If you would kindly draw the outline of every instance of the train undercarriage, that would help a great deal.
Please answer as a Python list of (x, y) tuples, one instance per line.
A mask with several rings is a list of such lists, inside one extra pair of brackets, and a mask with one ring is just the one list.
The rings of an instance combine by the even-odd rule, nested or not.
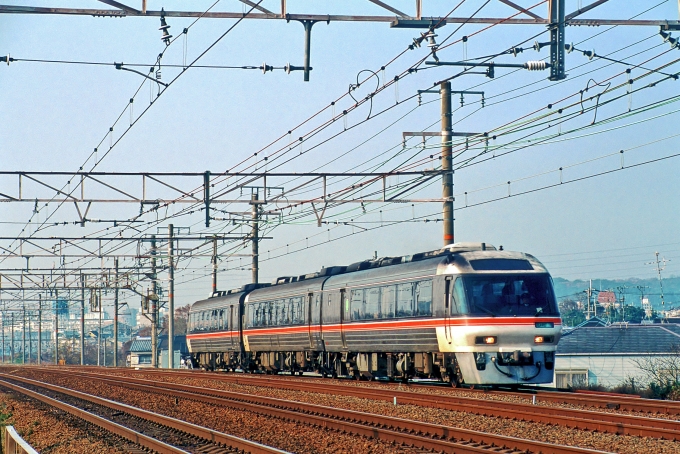
[(326, 377), (348, 376), (358, 380), (384, 379), (398, 381), (404, 381), (414, 378), (424, 378), (435, 379), (450, 383), (455, 387), (464, 383), (454, 353), (395, 353), (317, 352), (312, 351), (294, 352), (283, 352), (273, 351), (250, 353), (246, 352), (208, 353), (198, 353), (193, 356), (194, 367), (212, 371), (234, 371), (238, 369), (248, 373), (257, 373), (274, 374), (285, 373), (301, 375), (305, 372), (314, 372)]

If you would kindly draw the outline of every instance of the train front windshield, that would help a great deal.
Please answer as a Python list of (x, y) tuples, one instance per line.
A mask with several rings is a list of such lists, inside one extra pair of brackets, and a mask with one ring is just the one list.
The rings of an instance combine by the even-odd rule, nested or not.
[(452, 297), (452, 311), (456, 311), (461, 314), (503, 316), (513, 315), (526, 316), (558, 316), (559, 314), (549, 275), (537, 275), (479, 275), (461, 276), (456, 280)]

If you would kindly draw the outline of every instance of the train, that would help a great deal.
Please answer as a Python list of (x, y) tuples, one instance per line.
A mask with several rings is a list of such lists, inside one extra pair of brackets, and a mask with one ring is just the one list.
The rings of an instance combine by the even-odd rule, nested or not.
[(188, 318), (187, 343), (193, 364), (203, 369), (272, 374), (316, 372), (326, 377), (348, 376), (357, 379), (406, 380), (418, 378), (439, 380), (453, 385), (505, 385), (514, 386), (552, 383), (554, 378), (555, 353), (561, 333), (561, 320), (549, 272), (539, 260), (527, 253), (507, 251), (486, 243), (455, 243), (441, 249), (407, 256), (374, 258), (344, 266), (329, 266), (310, 274), (280, 277), (270, 284), (249, 284), (234, 290), (213, 292), (212, 296), (192, 304)]

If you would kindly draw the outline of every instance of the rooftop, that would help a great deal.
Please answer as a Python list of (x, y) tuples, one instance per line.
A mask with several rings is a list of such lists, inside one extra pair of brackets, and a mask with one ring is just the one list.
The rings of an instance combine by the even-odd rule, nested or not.
[(557, 349), (557, 355), (588, 354), (625, 354), (670, 353), (677, 350), (680, 345), (680, 326), (676, 324), (654, 324), (648, 325), (626, 324), (616, 324), (607, 326), (585, 326), (577, 328), (563, 334)]

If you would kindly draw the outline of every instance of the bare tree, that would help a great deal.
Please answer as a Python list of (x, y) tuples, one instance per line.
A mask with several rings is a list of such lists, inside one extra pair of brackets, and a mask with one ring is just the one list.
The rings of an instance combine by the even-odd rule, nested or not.
[(641, 358), (632, 360), (642, 372), (644, 378), (650, 386), (673, 388), (680, 386), (680, 345), (674, 344), (667, 355), (651, 355)]

